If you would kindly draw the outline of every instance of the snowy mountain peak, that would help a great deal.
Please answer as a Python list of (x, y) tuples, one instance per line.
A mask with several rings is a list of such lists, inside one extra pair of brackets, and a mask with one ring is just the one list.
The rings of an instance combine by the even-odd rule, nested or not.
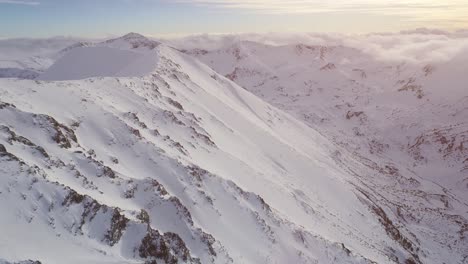
[(126, 47), (124, 48), (137, 49), (147, 49), (152, 50), (156, 48), (156, 47), (160, 45), (160, 42), (152, 40), (140, 34), (131, 32), (121, 37), (113, 39), (108, 40), (100, 44), (106, 46), (111, 45), (119, 48)]
[(137, 33), (133, 32), (131, 32), (121, 37), (123, 39), (128, 39), (126, 40), (133, 39), (147, 39), (144, 35)]

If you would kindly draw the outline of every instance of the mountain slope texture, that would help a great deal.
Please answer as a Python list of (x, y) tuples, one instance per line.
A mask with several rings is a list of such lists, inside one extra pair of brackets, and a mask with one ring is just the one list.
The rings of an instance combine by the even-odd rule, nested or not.
[[(181, 49), (131, 33), (120, 38), (98, 43), (79, 43), (66, 48), (47, 59), (50, 67), (27, 68), (36, 74), (22, 78), (0, 78), (0, 259), (0, 263), (378, 263), (466, 263), (468, 259), (468, 238), (467, 117), (466, 75), (451, 62), (438, 66), (387, 65), (374, 61), (352, 48), (297, 45), (274, 46), (253, 42), (225, 42), (214, 49)], [(454, 80), (447, 87), (455, 96), (438, 92), (441, 80)], [(344, 58), (353, 63), (338, 64)]]

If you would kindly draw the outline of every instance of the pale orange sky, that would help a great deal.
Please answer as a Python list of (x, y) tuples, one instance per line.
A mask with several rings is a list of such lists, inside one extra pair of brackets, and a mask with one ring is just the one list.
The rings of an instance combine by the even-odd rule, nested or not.
[(66, 0), (0, 0), (0, 24), (9, 26), (0, 28), (0, 37), (69, 35), (86, 36), (117, 35), (132, 31), (150, 35), (181, 35), (199, 33), (275, 32), (328, 32), (357, 33), (397, 31), (422, 27), (444, 29), (468, 28), (468, 0), (437, 1), (433, 0), (277, 0), (98, 0), (82, 0), (76, 1)]

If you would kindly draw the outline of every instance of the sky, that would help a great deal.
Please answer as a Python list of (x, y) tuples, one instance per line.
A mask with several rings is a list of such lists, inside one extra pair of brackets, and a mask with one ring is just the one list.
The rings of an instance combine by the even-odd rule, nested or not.
[(451, 30), (468, 27), (468, 0), (448, 0), (442, 1), (430, 0), (304, 0), (192, 0), (0, 0), (0, 38), (68, 36), (83, 37), (101, 37), (121, 35), (130, 32), (137, 32), (151, 36), (176, 36), (206, 33), (233, 33), (250, 32), (254, 33), (275, 32), (329, 32), (348, 33), (393, 32), (424, 27)]

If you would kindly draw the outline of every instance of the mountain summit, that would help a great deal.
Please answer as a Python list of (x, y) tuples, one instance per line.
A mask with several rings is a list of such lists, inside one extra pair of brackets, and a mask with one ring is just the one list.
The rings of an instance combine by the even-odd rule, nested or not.
[(140, 34), (132, 32), (118, 38), (108, 40), (101, 44), (108, 46), (120, 48), (143, 49), (153, 50), (154, 49), (161, 44), (160, 43), (160, 42), (152, 40)]

